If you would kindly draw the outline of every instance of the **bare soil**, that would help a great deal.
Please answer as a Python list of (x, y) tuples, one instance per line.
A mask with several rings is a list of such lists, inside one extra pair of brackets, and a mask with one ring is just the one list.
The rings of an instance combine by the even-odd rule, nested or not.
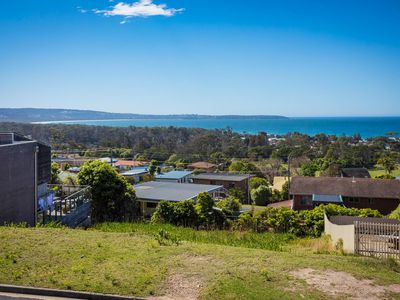
[(317, 289), (326, 294), (332, 296), (336, 296), (342, 298), (356, 300), (362, 300), (366, 299), (373, 300), (388, 299), (390, 294), (395, 294), (400, 297), (400, 284), (395, 284), (386, 286), (376, 285), (373, 280), (363, 279), (358, 279), (349, 273), (330, 270), (321, 271), (310, 268), (305, 268), (303, 269), (299, 269), (291, 272), (290, 275), (298, 279), (304, 280), (310, 287)]

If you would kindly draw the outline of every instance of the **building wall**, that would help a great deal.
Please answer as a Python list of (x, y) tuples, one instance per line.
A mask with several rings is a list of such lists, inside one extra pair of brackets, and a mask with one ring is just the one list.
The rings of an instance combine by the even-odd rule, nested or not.
[(25, 222), (33, 226), (35, 223), (35, 183), (34, 172), (35, 168), (34, 161), (34, 153), (37, 143), (35, 142), (0, 146), (0, 225), (7, 223), (16, 223)]
[(334, 245), (336, 245), (340, 238), (343, 242), (343, 248), (344, 252), (349, 253), (354, 253), (355, 249), (355, 233), (354, 224), (348, 225), (338, 225), (331, 223), (325, 214), (324, 221), (324, 230), (325, 234), (329, 235)]
[(248, 180), (238, 181), (215, 180), (202, 179), (198, 178), (193, 178), (193, 183), (196, 184), (218, 185), (222, 185), (225, 189), (229, 190), (233, 188), (235, 188), (243, 191), (245, 196), (245, 201), (247, 202), (249, 201), (248, 184)]

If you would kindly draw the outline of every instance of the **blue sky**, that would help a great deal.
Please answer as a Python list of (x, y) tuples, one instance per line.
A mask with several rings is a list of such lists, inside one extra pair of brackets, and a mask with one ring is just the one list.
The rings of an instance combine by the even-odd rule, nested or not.
[(400, 115), (400, 1), (303, 1), (176, 0), (109, 1), (103, 0), (2, 0), (0, 10), (0, 107), (35, 107), (88, 109), (121, 112), (164, 114), (179, 113), (222, 114), (275, 114), (294, 116)]

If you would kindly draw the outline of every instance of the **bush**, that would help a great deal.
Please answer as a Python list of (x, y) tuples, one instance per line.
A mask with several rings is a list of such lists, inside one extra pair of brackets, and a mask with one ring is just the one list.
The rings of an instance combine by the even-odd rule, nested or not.
[(229, 215), (232, 215), (238, 213), (241, 209), (241, 205), (240, 200), (236, 198), (231, 196), (222, 200), (217, 203), (217, 207), (219, 207), (225, 213)]
[(196, 226), (198, 222), (198, 217), (193, 200), (187, 200), (180, 202), (176, 202), (160, 201), (155, 211), (152, 216), (151, 221), (154, 223), (169, 223), (174, 225), (189, 226)]
[(289, 208), (275, 208), (269, 207), (257, 214), (257, 220), (258, 226), (261, 226), (260, 229), (265, 230), (272, 230), (278, 233), (290, 233), (294, 234), (299, 235), (301, 231), (300, 228), (300, 220), (298, 212), (295, 211)]
[(258, 187), (258, 188), (251, 191), (251, 198), (253, 202), (257, 205), (262, 206), (266, 206), (269, 200), (269, 199), (272, 195), (271, 187), (270, 189), (268, 186), (262, 185)]
[(396, 209), (389, 214), (389, 218), (394, 219), (400, 220), (400, 204)]

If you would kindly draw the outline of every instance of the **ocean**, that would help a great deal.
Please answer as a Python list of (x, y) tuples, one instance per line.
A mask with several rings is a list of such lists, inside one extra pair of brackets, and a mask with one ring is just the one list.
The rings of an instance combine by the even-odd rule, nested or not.
[(400, 117), (294, 117), (285, 119), (140, 119), (118, 120), (94, 120), (72, 121), (48, 122), (41, 123), (58, 123), (123, 127), (133, 126), (142, 127), (169, 127), (167, 126), (211, 129), (220, 129), (229, 127), (236, 132), (254, 134), (263, 131), (272, 134), (282, 135), (291, 132), (298, 132), (310, 135), (321, 133), (340, 136), (344, 135), (349, 136), (356, 134), (360, 134), (364, 138), (386, 135), (389, 132), (397, 132), (400, 137)]

